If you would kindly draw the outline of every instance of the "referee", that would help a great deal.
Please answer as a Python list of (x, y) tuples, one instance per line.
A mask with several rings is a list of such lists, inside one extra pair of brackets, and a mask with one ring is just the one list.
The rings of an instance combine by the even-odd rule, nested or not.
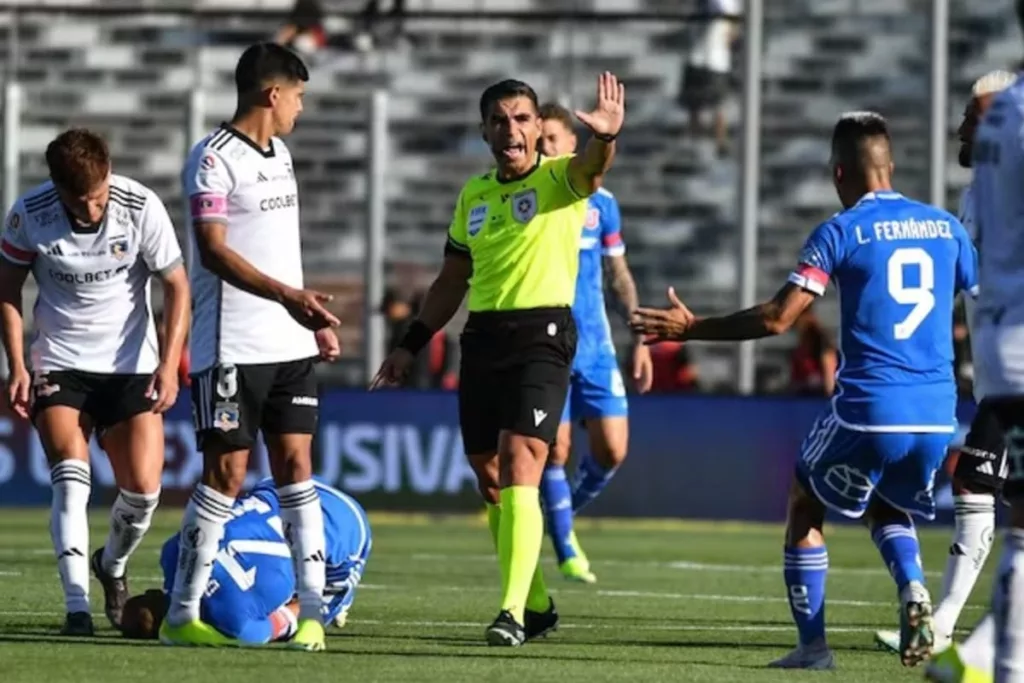
[(497, 547), (502, 581), (502, 602), (498, 616), (485, 633), (489, 645), (516, 646), (556, 628), (558, 617), (537, 564), (544, 534), (538, 487), (565, 401), (577, 336), (571, 312), (575, 291), (581, 234), (589, 196), (599, 188), (615, 154), (615, 140), (624, 122), (624, 87), (612, 73), (598, 77), (596, 108), (575, 114), (594, 134), (582, 154), (547, 158), (537, 152), (542, 130), (537, 95), (527, 83), (509, 79), (486, 88), (480, 99), (481, 129), (496, 161), (496, 169), (469, 179), (460, 193), (449, 230), (443, 267), (428, 291), (419, 314), (400, 343), (383, 364), (370, 388), (397, 384), (404, 379), (416, 355), (453, 316), (468, 291), (470, 314), (461, 338), (459, 409), (463, 442), (488, 509), (488, 521)]

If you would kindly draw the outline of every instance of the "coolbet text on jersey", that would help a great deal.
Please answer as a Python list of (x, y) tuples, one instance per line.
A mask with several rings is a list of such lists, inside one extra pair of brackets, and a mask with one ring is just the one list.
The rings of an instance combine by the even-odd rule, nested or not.
[(129, 178), (112, 173), (108, 206), (102, 222), (90, 229), (73, 226), (50, 180), (26, 192), (16, 201), (7, 217), (0, 252), (10, 263), (31, 268), (39, 289), (34, 315), (35, 332), (30, 345), (31, 367), (35, 373), (66, 370), (108, 374), (149, 374), (157, 368), (159, 359), (157, 336), (150, 308), (150, 274), (166, 274), (182, 263), (182, 256), (167, 209), (151, 190)]
[(496, 171), (469, 179), (460, 193), (449, 230), (448, 243), (453, 250), (469, 253), (474, 263), (474, 271), (470, 282), (469, 307), (470, 312), (514, 310), (572, 305), (575, 294), (580, 231), (585, 219), (587, 203), (572, 187), (566, 174), (571, 155), (554, 158), (540, 157), (537, 168), (519, 180), (504, 182), (498, 180)]
[(840, 363), (831, 407), (815, 424), (803, 445), (797, 473), (826, 505), (853, 518), (862, 515), (873, 492), (897, 507), (924, 517), (934, 516), (933, 479), (956, 427), (956, 386), (953, 369), (952, 312), (956, 293), (976, 287), (976, 254), (968, 234), (955, 216), (887, 190), (866, 195), (857, 204), (820, 225), (808, 239), (789, 282), (822, 296), (830, 279), (836, 283), (841, 301)]
[[(246, 643), (259, 644), (269, 642), (274, 632), (273, 615), (294, 597), (295, 576), (289, 547), (284, 539), (279, 503), (273, 481), (268, 479), (259, 483), (250, 494), (239, 499), (232, 510), (233, 518), (228, 521), (207, 589), (201, 603), (201, 618), (223, 634)], [(371, 549), (372, 541), (366, 513), (353, 498), (327, 485), (316, 483), (324, 518), (327, 585), (324, 609), (325, 621), (330, 622), (340, 612), (351, 606)], [(164, 544), (161, 555), (165, 591), (170, 592), (177, 568), (179, 538), (176, 534)]]
[[(227, 124), (220, 127), (193, 147), (182, 173), (192, 221), (221, 222), (227, 226), (227, 245), (261, 272), (291, 287), (303, 288), (298, 193), (290, 152), (282, 140), (272, 137), (269, 150), (262, 150)], [(260, 364), (292, 361), (318, 355), (314, 334), (295, 322), (281, 305), (235, 288), (204, 268), (198, 257), (191, 259), (191, 276), (194, 305), (191, 338), (191, 368), (194, 375), (217, 364)], [(189, 241), (193, 255), (196, 251), (194, 234)]]
[(605, 303), (603, 258), (625, 255), (625, 245), (621, 232), (621, 217), (618, 204), (611, 192), (601, 188), (589, 198), (579, 251), (579, 265), (575, 297), (572, 310), (578, 333), (577, 349), (573, 364), (569, 396), (561, 420), (623, 416), (628, 412), (625, 386), (618, 365)]

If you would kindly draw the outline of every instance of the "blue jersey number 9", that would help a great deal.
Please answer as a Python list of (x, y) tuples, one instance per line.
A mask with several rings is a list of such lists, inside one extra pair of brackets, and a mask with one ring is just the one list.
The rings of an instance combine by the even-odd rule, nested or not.
[[(917, 247), (897, 248), (888, 259), (887, 269), (888, 291), (893, 300), (900, 304), (914, 306), (903, 320), (893, 326), (894, 339), (899, 340), (907, 340), (911, 337), (935, 306), (936, 301), (933, 292), (935, 282), (934, 261), (924, 249)], [(920, 272), (919, 285), (911, 287), (905, 284), (903, 269), (908, 266), (916, 266)]]

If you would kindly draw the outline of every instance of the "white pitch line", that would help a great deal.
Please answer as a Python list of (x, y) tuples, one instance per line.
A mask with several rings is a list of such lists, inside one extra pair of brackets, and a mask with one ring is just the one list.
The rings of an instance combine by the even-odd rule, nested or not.
[[(717, 564), (683, 561), (660, 562), (611, 559), (600, 559), (592, 562), (593, 567), (608, 566), (623, 566), (665, 568), (688, 571), (705, 572), (753, 573), (782, 573), (783, 569), (781, 565), (753, 565)], [(417, 553), (411, 556), (412, 560), (456, 562), (461, 561), (484, 562), (493, 562), (497, 560), (494, 555)], [(858, 568), (829, 566), (829, 574), (866, 575), (890, 576), (886, 568)], [(940, 577), (942, 572), (932, 571), (925, 571), (926, 576)], [(545, 558), (541, 561), (548, 564), (555, 564), (554, 560)]]
[[(781, 597), (758, 595), (738, 595), (685, 593), (649, 591), (598, 589), (549, 588), (549, 592), (555, 595), (566, 595), (609, 598), (702, 601), (739, 603), (788, 604), (788, 600)], [(895, 608), (899, 605), (894, 601), (875, 601), (840, 599), (827, 599), (826, 604), (833, 606), (863, 608)], [(398, 592), (422, 592), (425, 587), (364, 583), (360, 583), (359, 590)], [(468, 593), (494, 593), (494, 588), (479, 586), (464, 586), (444, 585), (442, 586), (429, 586), (428, 590), (435, 591)], [(964, 610), (979, 611), (987, 609), (985, 605), (966, 605)], [(163, 577), (132, 577), (142, 581), (163, 581)]]
[[(791, 632), (795, 627), (788, 625), (707, 625), (685, 624), (681, 625), (669, 624), (656, 625), (648, 624), (630, 624), (627, 628), (633, 631), (666, 632)], [(352, 619), (348, 623), (356, 625), (414, 627), (433, 628), (440, 627), (463, 628), (485, 628), (488, 624), (484, 622), (454, 621), (437, 621)], [(558, 629), (585, 630), (605, 630), (620, 631), (625, 627), (621, 624), (596, 624), (560, 623)], [(59, 612), (7, 611), (0, 611), (0, 617), (58, 617), (63, 615)], [(865, 627), (839, 627), (828, 627), (829, 633), (873, 633), (876, 629)]]
[[(706, 563), (686, 561), (642, 561), (623, 559), (600, 559), (592, 563), (595, 567), (608, 566), (666, 568), (678, 570), (701, 572), (758, 573), (782, 573), (783, 569), (780, 565), (751, 565)], [(401, 556), (417, 561), (471, 562), (496, 562), (494, 554), (459, 554), (415, 553), (408, 556)], [(873, 568), (862, 568), (831, 566), (828, 570), (830, 574), (841, 575), (889, 576), (888, 570), (883, 567)], [(16, 550), (0, 549), (0, 555), (53, 555), (53, 549), (36, 549)], [(924, 575), (936, 578), (942, 576), (941, 572), (927, 570)], [(554, 559), (542, 558), (544, 564), (555, 564)]]

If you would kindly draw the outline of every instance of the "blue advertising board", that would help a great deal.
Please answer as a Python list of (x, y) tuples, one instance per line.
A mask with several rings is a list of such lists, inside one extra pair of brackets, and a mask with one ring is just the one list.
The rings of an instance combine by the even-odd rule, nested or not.
[[(591, 515), (780, 521), (784, 519), (786, 494), (801, 441), (818, 413), (826, 407), (823, 400), (780, 397), (735, 397), (700, 395), (631, 396), (630, 457), (604, 495), (586, 510)], [(326, 481), (358, 497), (370, 509), (433, 511), (479, 510), (474, 476), (464, 457), (454, 394), (441, 392), (325, 390), (321, 397), (321, 424), (314, 448), (316, 472)], [(49, 473), (42, 447), (32, 427), (3, 410), (0, 414), (0, 505), (41, 505), (49, 503)], [(202, 470), (202, 459), (196, 450), (187, 394), (182, 396), (165, 420), (166, 464), (163, 482), (165, 504), (183, 503)], [(107, 458), (93, 442), (93, 502), (100, 505), (113, 497), (115, 485)], [(250, 463), (250, 480), (269, 474), (265, 451), (260, 447)], [(965, 403), (959, 416), (965, 427), (974, 409)], [(940, 499), (949, 499), (940, 482)], [(582, 433), (575, 442), (585, 444)]]

